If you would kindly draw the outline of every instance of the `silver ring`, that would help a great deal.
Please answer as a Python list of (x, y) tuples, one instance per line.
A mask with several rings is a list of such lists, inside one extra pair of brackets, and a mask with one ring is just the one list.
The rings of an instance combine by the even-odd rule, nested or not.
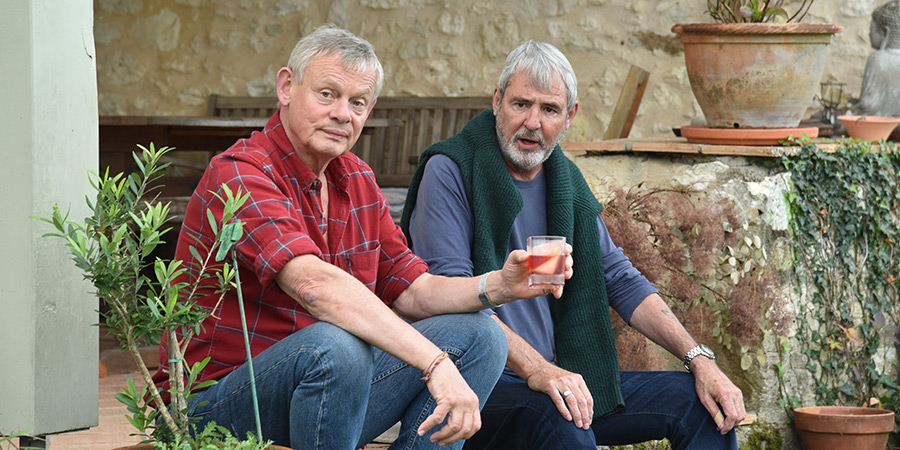
[(567, 398), (568, 396), (572, 394), (572, 391), (570, 390), (566, 390), (561, 394), (563, 399)]

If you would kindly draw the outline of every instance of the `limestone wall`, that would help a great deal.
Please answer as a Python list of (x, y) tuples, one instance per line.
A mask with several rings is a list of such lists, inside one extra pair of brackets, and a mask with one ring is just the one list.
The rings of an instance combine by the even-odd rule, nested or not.
[[(507, 52), (524, 39), (547, 40), (568, 55), (579, 77), (581, 109), (565, 139), (569, 142), (594, 141), (601, 139), (630, 65), (639, 65), (652, 74), (631, 136), (669, 135), (671, 128), (688, 124), (699, 111), (691, 94), (677, 37), (670, 30), (675, 23), (704, 22), (703, 0), (511, 0), (507, 1), (453, 0), (94, 0), (100, 114), (203, 115), (207, 98), (212, 93), (235, 95), (272, 95), (275, 72), (284, 64), (294, 43), (314, 27), (329, 21), (367, 37), (374, 45), (386, 69), (385, 95), (445, 96), (490, 95)], [(871, 12), (882, 0), (818, 0), (805, 22), (833, 22), (845, 27), (831, 45), (823, 81), (843, 81), (852, 95), (858, 95), (865, 60), (870, 53), (868, 27)]]
[[(709, 197), (734, 201), (743, 223), (748, 224), (751, 232), (762, 237), (763, 246), (768, 256), (766, 263), (780, 279), (778, 295), (785, 311), (793, 318), (802, 300), (794, 288), (796, 280), (792, 272), (792, 254), (784, 196), (791, 176), (772, 158), (759, 158), (658, 154), (606, 154), (587, 152), (570, 155), (591, 184), (598, 198), (605, 203), (613, 189), (623, 187), (627, 190), (643, 182), (645, 186), (690, 186)], [(798, 396), (805, 406), (815, 404), (812, 388), (814, 383), (805, 368), (806, 358), (797, 352), (787, 354), (780, 348), (778, 336), (768, 327), (760, 343), (744, 346), (733, 341), (729, 349), (714, 339), (706, 341), (717, 353), (717, 364), (742, 391), (747, 411), (757, 416), (757, 425), (738, 427), (738, 440), (745, 444), (757, 434), (761, 425), (777, 429), (781, 435), (783, 449), (801, 449), (799, 437), (791, 425), (783, 406), (779, 402), (779, 380), (773, 365), (780, 363), (786, 370), (785, 379), (797, 380), (796, 385), (809, 388), (805, 391), (799, 389), (790, 393)], [(649, 361), (655, 355), (661, 358), (648, 370), (683, 370), (680, 363), (661, 347), (651, 344)], [(786, 335), (792, 349), (804, 347), (795, 339), (796, 324), (793, 320)], [(619, 357), (627, 367), (635, 361), (627, 361), (631, 353), (624, 351)], [(749, 215), (759, 219), (748, 221)], [(689, 329), (695, 324), (684, 323)]]

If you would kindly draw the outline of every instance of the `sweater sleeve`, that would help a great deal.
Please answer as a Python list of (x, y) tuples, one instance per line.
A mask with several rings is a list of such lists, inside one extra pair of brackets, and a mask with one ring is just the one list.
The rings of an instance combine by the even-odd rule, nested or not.
[(435, 155), (427, 161), (418, 191), (415, 207), (411, 213), (409, 231), (413, 251), (427, 263), (431, 273), (446, 276), (473, 276), (473, 267), (471, 251), (473, 223), (471, 211), (458, 166), (449, 157), (442, 155)]
[(630, 322), (631, 315), (640, 303), (649, 295), (658, 292), (654, 285), (647, 280), (631, 263), (620, 247), (616, 247), (609, 235), (605, 224), (598, 214), (597, 221), (599, 232), (600, 247), (606, 279), (607, 297), (610, 305), (622, 318), (626, 323)]

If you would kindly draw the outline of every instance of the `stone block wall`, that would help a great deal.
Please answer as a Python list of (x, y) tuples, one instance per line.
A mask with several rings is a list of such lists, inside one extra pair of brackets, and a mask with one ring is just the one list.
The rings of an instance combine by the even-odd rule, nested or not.
[[(646, 187), (690, 186), (703, 195), (715, 199), (726, 198), (736, 203), (738, 212), (751, 213), (759, 218), (751, 228), (752, 233), (761, 236), (770, 265), (774, 268), (781, 283), (777, 292), (788, 315), (795, 313), (801, 300), (793, 288), (796, 279), (792, 274), (792, 253), (784, 198), (785, 190), (789, 189), (789, 174), (771, 158), (657, 154), (609, 154), (584, 152), (569, 154), (582, 171), (598, 198), (604, 203), (613, 189), (623, 187), (627, 190), (641, 183)], [(733, 341), (729, 350), (713, 340), (706, 342), (717, 352), (717, 363), (742, 391), (748, 412), (757, 415), (757, 422), (781, 431), (784, 449), (802, 449), (798, 436), (789, 423), (785, 410), (778, 402), (778, 378), (773, 365), (780, 362), (788, 371), (785, 377), (798, 381), (798, 385), (809, 386), (810, 391), (794, 392), (807, 405), (815, 405), (809, 373), (804, 369), (805, 359), (800, 354), (784, 355), (779, 350), (778, 337), (767, 328), (761, 341), (744, 347)], [(656, 362), (648, 370), (683, 370), (680, 362), (661, 347), (651, 345), (651, 359)], [(743, 426), (738, 429), (739, 442), (746, 442), (750, 434), (756, 432), (757, 428)], [(631, 364), (627, 351), (620, 354), (624, 366)], [(795, 339), (789, 339), (792, 349), (802, 347)], [(793, 324), (787, 335), (794, 336)], [(689, 328), (695, 324), (684, 323)]]
[[(566, 137), (566, 142), (600, 141), (630, 65), (638, 65), (652, 74), (631, 136), (671, 135), (671, 128), (686, 125), (700, 112), (691, 93), (678, 37), (670, 31), (675, 23), (706, 22), (703, 11), (704, 0), (512, 0), (508, 1), (444, 0), (94, 0), (100, 114), (109, 115), (203, 115), (209, 94), (273, 96), (275, 72), (284, 65), (295, 42), (321, 23), (332, 22), (370, 39), (386, 68), (385, 96), (474, 96), (491, 94), (506, 54), (521, 41), (531, 39), (547, 41), (559, 47), (570, 59), (578, 76), (581, 109)], [(845, 82), (851, 95), (858, 95), (866, 57), (872, 52), (867, 38), (871, 11), (882, 2), (877, 0), (818, 0), (804, 22), (835, 22), (845, 29), (833, 38), (823, 80)], [(800, 3), (788, 0), (788, 10)], [(810, 108), (819, 107), (811, 98)]]

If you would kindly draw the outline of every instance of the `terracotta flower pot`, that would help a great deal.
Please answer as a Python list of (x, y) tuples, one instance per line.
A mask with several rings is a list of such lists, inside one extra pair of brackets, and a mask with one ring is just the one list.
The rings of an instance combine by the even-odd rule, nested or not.
[(799, 408), (794, 410), (795, 426), (800, 432), (805, 448), (812, 450), (845, 450), (849, 449), (868, 450), (883, 450), (887, 444), (888, 435), (894, 428), (894, 412), (882, 409), (859, 407), (816, 406)]
[(837, 118), (845, 127), (849, 136), (857, 139), (874, 140), (887, 139), (900, 122), (900, 118), (890, 117), (849, 115), (851, 116), (838, 116)]
[(842, 27), (831, 24), (782, 24), (745, 23), (741, 24), (681, 24), (673, 26), (672, 31), (680, 35), (684, 47), (685, 63), (693, 92), (705, 116), (708, 126), (715, 128), (793, 128), (798, 126), (808, 107), (812, 104), (824, 67), (827, 46), (833, 34), (840, 31)]

